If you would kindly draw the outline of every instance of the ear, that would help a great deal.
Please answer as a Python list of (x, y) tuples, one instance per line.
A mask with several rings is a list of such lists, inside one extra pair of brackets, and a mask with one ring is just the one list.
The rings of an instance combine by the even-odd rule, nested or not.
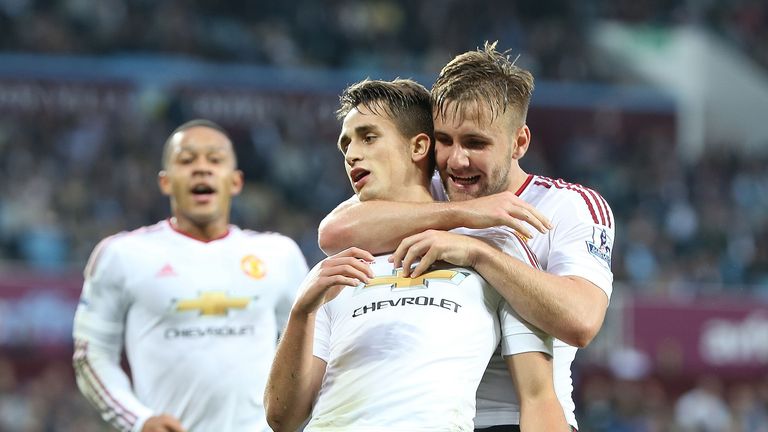
[(158, 186), (164, 196), (170, 196), (172, 191), (171, 190), (170, 179), (168, 178), (168, 174), (165, 170), (161, 170), (158, 174)]
[(240, 170), (235, 170), (232, 176), (232, 180), (231, 196), (235, 196), (240, 194), (243, 188), (244, 182), (244, 173)]
[(514, 138), (514, 147), (512, 153), (513, 159), (519, 160), (524, 156), (528, 149), (530, 144), (531, 136), (530, 130), (528, 126), (524, 124), (522, 127), (517, 130), (517, 134)]
[(410, 144), (410, 152), (412, 161), (419, 162), (429, 157), (432, 150), (431, 141), (430, 137), (425, 133), (421, 133), (411, 138)]

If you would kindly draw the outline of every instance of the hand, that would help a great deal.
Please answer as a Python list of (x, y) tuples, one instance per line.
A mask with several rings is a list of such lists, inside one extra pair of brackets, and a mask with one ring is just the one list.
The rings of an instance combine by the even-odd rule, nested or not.
[(151, 417), (146, 420), (142, 428), (141, 432), (185, 432), (185, 430), (177, 418), (167, 414), (162, 414), (160, 415)]
[(467, 228), (487, 228), (495, 226), (508, 226), (527, 238), (532, 238), (530, 231), (526, 227), (526, 223), (543, 233), (552, 228), (550, 221), (534, 207), (511, 192), (505, 190), (504, 192), (465, 201), (454, 202), (450, 204), (459, 206), (465, 213), (463, 218)]
[(305, 279), (299, 291), (300, 293), (293, 307), (293, 311), (307, 315), (313, 313), (323, 304), (333, 299), (347, 286), (356, 286), (362, 282), (366, 283), (373, 277), (373, 273), (368, 263), (374, 260), (374, 256), (368, 252), (358, 248), (352, 247), (329, 257), (320, 262), (313, 268)]
[[(405, 238), (400, 244), (390, 259), (396, 268), (403, 266), (402, 276), (407, 277), (417, 277), (424, 273), (435, 261), (441, 260), (457, 266), (472, 267), (480, 247), (491, 247), (482, 241), (472, 237), (438, 230), (427, 230), (427, 231)], [(422, 259), (412, 271), (411, 267), (418, 259)]]

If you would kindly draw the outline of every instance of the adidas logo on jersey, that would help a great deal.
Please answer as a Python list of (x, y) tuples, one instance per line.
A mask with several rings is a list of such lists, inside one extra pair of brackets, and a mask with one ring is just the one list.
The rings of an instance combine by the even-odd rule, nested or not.
[(169, 277), (178, 276), (177, 274), (173, 268), (169, 263), (167, 263), (156, 273), (155, 277), (159, 278), (164, 277)]

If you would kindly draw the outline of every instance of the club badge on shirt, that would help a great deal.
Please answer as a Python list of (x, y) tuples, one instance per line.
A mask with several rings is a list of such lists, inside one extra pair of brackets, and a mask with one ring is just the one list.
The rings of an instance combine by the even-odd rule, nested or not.
[(610, 270), (611, 262), (611, 256), (613, 241), (610, 237), (606, 229), (597, 226), (593, 228), (592, 239), (585, 242), (589, 253), (594, 256), (607, 266)]
[(263, 278), (266, 274), (266, 269), (263, 261), (253, 255), (248, 255), (243, 257), (241, 261), (241, 269), (250, 277), (255, 279), (259, 279)]

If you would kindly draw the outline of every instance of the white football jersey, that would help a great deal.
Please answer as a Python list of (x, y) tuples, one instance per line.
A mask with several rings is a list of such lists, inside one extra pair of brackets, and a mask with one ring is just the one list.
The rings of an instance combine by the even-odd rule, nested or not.
[[(284, 327), (298, 287), (307, 273), (306, 261), (295, 242), (279, 234), (254, 232), (231, 226), (224, 237), (208, 242), (200, 241), (175, 230), (168, 221), (107, 238), (96, 247), (85, 270), (85, 281), (74, 324), (75, 354), (74, 360), (78, 384), (84, 394), (99, 410), (103, 418), (121, 431), (139, 431), (147, 417), (166, 412), (178, 418), (188, 431), (267, 431), (262, 399), (266, 381), (275, 351), (278, 332)], [(120, 366), (120, 355), (124, 348), (130, 365), (132, 385)]]
[[(401, 278), (386, 255), (377, 257), (372, 266), (375, 277), (367, 284), (344, 289), (337, 297), (321, 307), (316, 316), (314, 354), (327, 363), (326, 372), (306, 431), (430, 431), (445, 430), (472, 431), (475, 408), (475, 394), (483, 372), (500, 340), (500, 319), (503, 350), (509, 355), (531, 351), (552, 352), (551, 338), (520, 320), (491, 286), (473, 270), (448, 265), (436, 266), (419, 278)], [(523, 242), (489, 228), (489, 230), (454, 230), (459, 233), (479, 236), (534, 266)]]
[[(562, 276), (578, 276), (586, 279), (601, 288), (609, 299), (612, 291), (613, 276), (610, 266), (615, 230), (614, 218), (608, 203), (596, 192), (583, 186), (536, 175), (530, 175), (517, 192), (518, 196), (531, 205), (550, 220), (555, 228), (544, 234), (532, 229), (533, 238), (527, 242), (546, 272)], [(494, 356), (478, 389), (476, 427), (480, 428), (503, 424), (519, 424), (519, 403), (514, 389), (511, 385), (505, 363)], [(571, 364), (578, 349), (555, 338), (553, 363), (555, 391), (564, 409), (567, 422), (574, 427), (578, 427), (574, 413), (575, 408), (572, 396), (573, 386), (571, 375)], [(436, 198), (442, 200), (447, 199), (439, 177), (435, 175), (432, 182), (432, 191)]]

